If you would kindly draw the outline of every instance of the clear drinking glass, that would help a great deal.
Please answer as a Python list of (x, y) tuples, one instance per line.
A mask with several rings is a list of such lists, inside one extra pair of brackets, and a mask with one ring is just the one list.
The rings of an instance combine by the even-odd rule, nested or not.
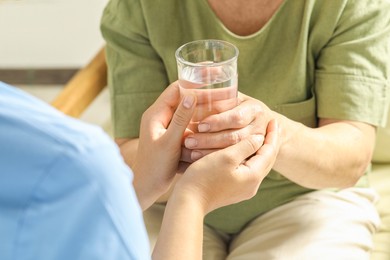
[(228, 42), (219, 40), (205, 39), (207, 40), (200, 40), (187, 43), (177, 49), (175, 54), (178, 68), (178, 74), (181, 96), (192, 91), (197, 97), (197, 107), (191, 123), (193, 130), (196, 130), (196, 125), (203, 119), (210, 115), (222, 112), (231, 109), (237, 105), (237, 85), (238, 81), (237, 68), (237, 60), (239, 52), (236, 46)]

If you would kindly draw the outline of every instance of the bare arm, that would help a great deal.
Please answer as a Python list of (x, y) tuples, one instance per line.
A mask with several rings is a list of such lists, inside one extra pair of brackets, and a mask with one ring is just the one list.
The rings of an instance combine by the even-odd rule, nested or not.
[[(375, 127), (367, 124), (358, 122), (327, 119), (320, 119), (318, 128), (310, 128), (300, 123), (291, 120), (269, 109), (262, 102), (242, 94), (242, 103), (234, 109), (221, 114), (212, 116), (203, 121), (210, 127), (207, 132), (195, 134), (188, 137), (196, 140), (196, 146), (189, 146), (186, 138), (185, 143), (187, 148), (202, 152), (204, 155), (237, 142), (249, 134), (264, 132), (264, 127), (271, 119), (276, 118), (280, 123), (282, 131), (281, 139), (282, 143), (274, 168), (288, 179), (302, 186), (315, 189), (328, 188), (342, 188), (354, 185), (366, 170), (370, 162), (375, 141)], [(210, 144), (214, 145), (210, 150)], [(186, 158), (189, 162), (192, 158)]]
[[(133, 168), (134, 163), (136, 159), (137, 152), (139, 140), (139, 138), (130, 139), (124, 138), (118, 138), (114, 140), (120, 149), (121, 154), (125, 161), (127, 165), (131, 168)], [(171, 194), (176, 182), (180, 179), (181, 175), (182, 174), (176, 174), (172, 182), (172, 183), (167, 191), (159, 196), (155, 202), (159, 203), (166, 202), (167, 202), (170, 195)], [(138, 186), (139, 186), (140, 178), (142, 176), (135, 176), (133, 185)]]
[(375, 141), (375, 128), (370, 125), (358, 122), (326, 119), (321, 119), (318, 128), (310, 128), (285, 118), (283, 121), (283, 144), (274, 167), (274, 169), (278, 171), (291, 180), (305, 187), (316, 189), (332, 187), (343, 188), (353, 186), (364, 173), (370, 163)]
[(115, 142), (118, 146), (120, 149), (121, 154), (124, 159), (126, 164), (131, 167), (133, 166), (135, 161), (138, 147), (139, 139), (137, 138), (132, 139), (126, 138), (117, 138), (116, 137)]

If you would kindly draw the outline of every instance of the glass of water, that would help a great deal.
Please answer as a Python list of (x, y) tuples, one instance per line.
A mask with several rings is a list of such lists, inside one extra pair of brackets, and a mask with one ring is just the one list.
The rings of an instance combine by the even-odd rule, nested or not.
[(187, 43), (178, 48), (175, 54), (178, 68), (178, 75), (181, 97), (191, 92), (197, 96), (197, 107), (190, 126), (192, 130), (196, 131), (197, 125), (200, 121), (210, 115), (215, 114), (231, 109), (237, 105), (237, 85), (238, 81), (237, 68), (237, 61), (239, 52), (236, 46), (228, 42), (219, 40), (205, 39), (207, 40), (200, 40)]

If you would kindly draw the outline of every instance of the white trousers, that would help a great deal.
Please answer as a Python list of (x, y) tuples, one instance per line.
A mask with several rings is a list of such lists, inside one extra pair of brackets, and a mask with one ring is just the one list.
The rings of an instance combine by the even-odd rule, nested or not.
[[(238, 234), (230, 235), (218, 232), (208, 226), (204, 226), (203, 260), (243, 260), (260, 259), (269, 260), (276, 259), (299, 260), (312, 259), (352, 260), (369, 259), (373, 247), (372, 238), (380, 223), (380, 219), (374, 204), (378, 199), (377, 193), (371, 189), (363, 188), (349, 188), (336, 192), (323, 190), (314, 192), (301, 196), (258, 217), (251, 222)], [(165, 207), (161, 205), (155, 205), (143, 213), (150, 239), (151, 248), (153, 248), (159, 232)]]

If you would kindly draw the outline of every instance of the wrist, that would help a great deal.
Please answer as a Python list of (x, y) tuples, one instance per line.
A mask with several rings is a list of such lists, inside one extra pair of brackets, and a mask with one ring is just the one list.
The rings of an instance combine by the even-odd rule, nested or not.
[(160, 196), (166, 192), (169, 187), (168, 185), (162, 185), (159, 178), (154, 178), (154, 176), (150, 174), (149, 170), (144, 167), (140, 166), (135, 163), (132, 170), (133, 172), (133, 186), (135, 190), (140, 204), (142, 209), (145, 210), (150, 207), (154, 203), (155, 203)]
[(280, 147), (273, 169), (283, 174), (286, 168), (290, 167), (288, 162), (291, 160), (291, 155), (296, 153), (298, 145), (297, 143), (297, 139), (300, 139), (300, 136), (304, 136), (306, 131), (306, 127), (302, 123), (294, 121), (290, 119), (283, 115), (273, 111), (275, 117), (279, 125)]
[(168, 201), (170, 203), (177, 205), (182, 205), (179, 207), (190, 207), (192, 211), (196, 211), (199, 215), (205, 216), (209, 211), (209, 203), (207, 198), (198, 190), (194, 187), (183, 187), (179, 181), (176, 185)]

